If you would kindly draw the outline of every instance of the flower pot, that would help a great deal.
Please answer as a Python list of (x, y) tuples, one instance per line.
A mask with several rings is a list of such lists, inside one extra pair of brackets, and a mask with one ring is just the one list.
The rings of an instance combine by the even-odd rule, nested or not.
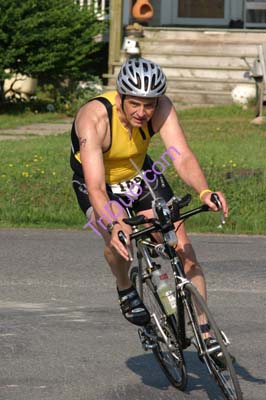
[(132, 9), (132, 15), (136, 20), (141, 22), (145, 22), (152, 18), (154, 14), (153, 8), (149, 0), (137, 0)]

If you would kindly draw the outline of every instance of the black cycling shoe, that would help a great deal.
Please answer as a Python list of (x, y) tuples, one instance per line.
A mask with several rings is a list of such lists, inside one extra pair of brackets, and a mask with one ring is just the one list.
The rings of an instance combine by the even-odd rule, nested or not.
[(122, 294), (118, 292), (121, 311), (125, 318), (130, 322), (136, 325), (140, 326), (144, 326), (150, 322), (150, 313), (144, 305), (139, 296), (135, 288), (133, 288), (126, 294)]
[[(222, 370), (225, 370), (227, 367), (226, 361), (221, 349), (218, 343), (215, 338), (209, 337), (208, 338), (204, 340), (208, 351), (210, 352), (210, 355), (213, 360), (218, 367)], [(235, 362), (235, 358), (230, 354), (229, 354), (231, 358), (232, 362)]]

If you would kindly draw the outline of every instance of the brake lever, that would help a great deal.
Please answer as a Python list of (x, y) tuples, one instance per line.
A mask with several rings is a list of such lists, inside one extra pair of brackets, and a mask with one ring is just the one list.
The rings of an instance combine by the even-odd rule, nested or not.
[(221, 222), (218, 226), (219, 229), (223, 228), (223, 227), (226, 223), (226, 222), (222, 209), (222, 205), (218, 195), (216, 193), (212, 193), (211, 197), (211, 201), (215, 204), (218, 209), (219, 211), (220, 209), (220, 218)]
[(118, 237), (120, 241), (126, 248), (128, 253), (130, 263), (131, 262), (133, 261), (133, 255), (130, 248), (130, 245), (128, 245), (128, 241), (126, 236), (123, 231), (120, 230), (118, 233)]
[(222, 205), (218, 195), (216, 194), (218, 193), (212, 193), (211, 196), (211, 198), (210, 198), (213, 203), (215, 204), (219, 211), (220, 210), (222, 209)]

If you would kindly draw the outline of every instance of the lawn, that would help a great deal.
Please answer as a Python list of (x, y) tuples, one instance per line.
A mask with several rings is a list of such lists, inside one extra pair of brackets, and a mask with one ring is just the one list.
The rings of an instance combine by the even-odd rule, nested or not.
[[(230, 216), (222, 232), (229, 233), (243, 233), (266, 234), (266, 213), (264, 208), (266, 195), (266, 160), (265, 155), (266, 125), (254, 125), (249, 122), (253, 119), (252, 110), (244, 110), (235, 106), (226, 106), (222, 107), (184, 110), (179, 112), (179, 117), (191, 147), (195, 152), (208, 179), (210, 188), (224, 191), (228, 199), (230, 210)], [(63, 135), (40, 137), (31, 137), (25, 140), (0, 140), (1, 165), (0, 170), (0, 226), (27, 227), (69, 228), (81, 229), (85, 222), (84, 218), (77, 205), (71, 184), (71, 171), (69, 165), (69, 157), (70, 149), (69, 132)], [(217, 213), (208, 213), (194, 217), (187, 222), (188, 230), (196, 232), (221, 232), (219, 225), (219, 217)], [(8, 128), (32, 122), (45, 122), (47, 117), (55, 121), (63, 117), (50, 114), (44, 116), (32, 114), (17, 120), (16, 125), (11, 117), (0, 115), (0, 127)], [(180, 182), (173, 168), (168, 167), (166, 174), (177, 194), (182, 195), (189, 192), (193, 195), (192, 206), (199, 206), (198, 196), (189, 188)], [(154, 160), (159, 159), (163, 151), (159, 138), (155, 136), (149, 151)]]

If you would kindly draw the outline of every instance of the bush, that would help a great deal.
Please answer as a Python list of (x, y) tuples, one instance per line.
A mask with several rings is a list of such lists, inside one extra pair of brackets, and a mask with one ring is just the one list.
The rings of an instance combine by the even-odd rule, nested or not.
[(105, 26), (103, 22), (97, 20), (90, 8), (86, 7), (81, 8), (72, 0), (26, 0), (22, 2), (18, 0), (1, 0), (0, 27), (0, 92), (2, 102), (4, 101), (3, 84), (5, 77), (5, 72), (8, 68), (12, 73), (21, 73), (38, 79), (39, 86), (44, 88), (49, 84), (53, 89), (53, 102), (58, 102), (66, 86), (68, 91), (76, 87), (78, 81), (89, 81), (94, 74), (98, 75), (99, 67), (104, 61), (103, 43), (95, 40), (96, 36), (104, 31)]

